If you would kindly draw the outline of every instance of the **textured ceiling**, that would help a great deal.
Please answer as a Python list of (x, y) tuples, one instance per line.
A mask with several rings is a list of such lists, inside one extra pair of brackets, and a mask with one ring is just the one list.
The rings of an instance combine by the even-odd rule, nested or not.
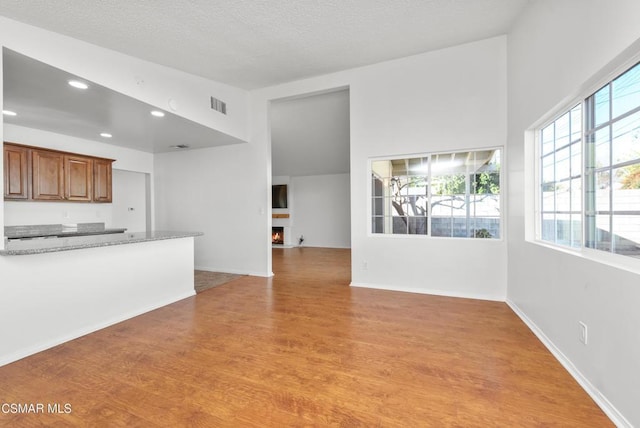
[(1, 0), (0, 15), (220, 82), (247, 89), (262, 87), (457, 45), (506, 33), (514, 20), (528, 0), (229, 0), (116, 0), (102, 1), (80, 0)]

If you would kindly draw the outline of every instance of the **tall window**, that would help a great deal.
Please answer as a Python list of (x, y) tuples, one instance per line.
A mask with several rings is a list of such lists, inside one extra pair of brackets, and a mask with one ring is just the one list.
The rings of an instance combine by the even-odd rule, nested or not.
[(585, 179), (586, 195), (586, 220), (585, 243), (587, 247), (622, 254), (640, 257), (640, 63), (602, 88), (586, 100), (588, 112), (585, 131), (586, 147), (586, 175)]
[(472, 238), (500, 238), (501, 225), (500, 206), (500, 149), (433, 154), (410, 158), (371, 161), (372, 179), (372, 234), (404, 234)]
[(577, 247), (581, 246), (582, 224), (581, 178), (582, 174), (582, 109), (580, 104), (559, 117), (541, 131), (541, 211), (542, 215), (541, 224), (541, 239), (567, 246)]
[(541, 211), (539, 236), (541, 240), (574, 247), (586, 247), (640, 258), (640, 63), (618, 77), (540, 130), (539, 134)]

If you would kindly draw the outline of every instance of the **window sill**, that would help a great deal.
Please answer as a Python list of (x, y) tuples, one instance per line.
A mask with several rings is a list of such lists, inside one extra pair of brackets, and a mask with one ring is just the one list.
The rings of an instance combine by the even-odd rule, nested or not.
[(382, 238), (397, 239), (422, 239), (428, 241), (432, 240), (437, 241), (450, 241), (455, 242), (468, 241), (489, 242), (500, 243), (504, 242), (504, 238), (480, 238), (458, 237), (439, 236), (435, 236), (416, 234), (393, 234), (373, 233), (369, 232), (366, 237), (378, 239)]
[(552, 250), (561, 252), (567, 254), (611, 267), (627, 271), (636, 274), (640, 274), (640, 258), (636, 258), (587, 248), (574, 249), (538, 240), (527, 240), (529, 243)]

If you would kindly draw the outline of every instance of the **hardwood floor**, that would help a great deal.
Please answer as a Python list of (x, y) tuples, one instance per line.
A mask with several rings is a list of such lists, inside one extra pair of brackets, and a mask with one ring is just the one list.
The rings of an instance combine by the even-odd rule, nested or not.
[[(189, 298), (0, 368), (0, 405), (11, 403), (44, 403), (44, 413), (29, 414), (0, 413), (0, 426), (99, 426), (282, 427), (294, 426), (397, 427), (525, 427), (529, 426), (594, 427), (612, 426), (611, 422), (510, 309), (507, 304), (348, 287), (350, 251), (308, 248), (274, 249), (274, 279), (245, 276)], [(49, 403), (59, 403), (61, 413), (47, 413)], [(71, 413), (63, 413), (68, 402)]]

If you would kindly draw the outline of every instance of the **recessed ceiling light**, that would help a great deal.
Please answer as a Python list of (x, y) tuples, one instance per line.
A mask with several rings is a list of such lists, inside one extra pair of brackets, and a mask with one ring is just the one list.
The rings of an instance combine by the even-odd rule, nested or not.
[(87, 89), (88, 87), (89, 86), (85, 83), (81, 81), (75, 80), (69, 80), (68, 83), (71, 86), (78, 89)]
[(156, 117), (164, 117), (165, 115), (165, 113), (161, 111), (157, 110), (153, 110), (152, 112), (151, 110), (151, 115), (152, 115)]
[(104, 138), (112, 138), (112, 134), (104, 132), (99, 134), (101, 135), (100, 136)]
[(17, 114), (18, 113), (8, 110), (2, 110), (3, 115), (10, 116), (16, 116)]
[(177, 144), (179, 145), (174, 145), (170, 146), (170, 148), (177, 149), (185, 149), (189, 148), (189, 146), (185, 144)]

